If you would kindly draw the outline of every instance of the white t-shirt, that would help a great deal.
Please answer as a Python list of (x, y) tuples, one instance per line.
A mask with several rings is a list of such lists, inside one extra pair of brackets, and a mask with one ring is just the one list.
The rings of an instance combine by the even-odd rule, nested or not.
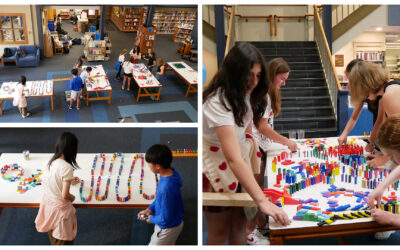
[[(272, 142), (269, 138), (260, 133), (254, 124), (253, 125), (253, 129), (252, 127), (254, 140), (256, 140), (258, 146), (260, 146), (264, 151), (268, 150), (268, 149)], [(272, 109), (271, 103), (271, 99), (268, 94), (268, 104), (266, 109), (262, 118), (264, 118), (268, 119), (268, 124), (273, 130), (274, 128), (274, 112)]]
[(132, 73), (134, 68), (134, 64), (130, 63), (132, 62), (126, 61), (123, 65), (124, 73), (129, 74), (131, 74)]
[(21, 108), (27, 107), (27, 101), (25, 95), (23, 95), (25, 88), (25, 86), (20, 83), (18, 83), (16, 87), (14, 95), (15, 103), (19, 105), (17, 106)]
[[(247, 127), (251, 122), (252, 116), (250, 101), (250, 95), (246, 95), (246, 104), (248, 107), (248, 112), (243, 118), (243, 128), (236, 125), (232, 111), (227, 111), (221, 102), (218, 93), (212, 97), (207, 100), (203, 105), (203, 138), (210, 143), (216, 145), (220, 146), (220, 142), (216, 133), (215, 127), (226, 126), (234, 126), (239, 143), (243, 143), (245, 140), (245, 131)], [(225, 103), (229, 109), (229, 104), (227, 100)]]
[(89, 74), (85, 69), (80, 75), (80, 76), (82, 80), (83, 84), (85, 84), (86, 79), (89, 78)]
[(118, 59), (118, 62), (119, 60), (122, 64), (125, 60), (125, 56), (124, 55), (120, 55)]
[(73, 172), (73, 166), (64, 160), (60, 159), (55, 159), (52, 163), (50, 167), (46, 165), (43, 172), (43, 185), (45, 193), (50, 196), (57, 199), (64, 199), (62, 195), (62, 191), (63, 181), (71, 181), (74, 179)]
[[(253, 123), (252, 132), (253, 132), (253, 136), (258, 145), (259, 146), (265, 151), (268, 149), (272, 142), (270, 139), (260, 133)], [(262, 118), (264, 118), (268, 119), (268, 123), (271, 128), (273, 129), (273, 123), (274, 115), (271, 104), (270, 96), (268, 95), (267, 94), (268, 103), (264, 114)]]

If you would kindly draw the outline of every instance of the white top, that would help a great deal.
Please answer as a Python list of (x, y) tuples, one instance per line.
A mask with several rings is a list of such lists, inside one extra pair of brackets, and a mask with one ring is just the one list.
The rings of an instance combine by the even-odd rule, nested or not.
[(25, 95), (23, 95), (25, 88), (25, 86), (20, 83), (18, 85), (17, 83), (14, 99), (15, 103), (18, 103), (18, 107), (22, 108), (23, 107), (27, 107), (27, 103)]
[[(247, 127), (251, 122), (252, 116), (250, 101), (250, 95), (246, 95), (246, 104), (248, 107), (248, 112), (243, 118), (244, 127), (240, 127), (236, 125), (232, 111), (227, 111), (222, 104), (218, 93), (217, 93), (206, 101), (203, 105), (203, 138), (210, 143), (216, 145), (220, 145), (220, 142), (216, 133), (215, 127), (228, 126), (234, 126), (239, 143), (243, 143), (245, 140), (245, 131)], [(224, 101), (229, 109), (229, 105), (228, 101)]]
[(122, 64), (125, 60), (125, 56), (124, 55), (120, 55), (118, 59), (118, 62), (119, 60)]
[(63, 182), (72, 181), (74, 177), (73, 174), (73, 166), (64, 160), (60, 159), (55, 159), (52, 163), (50, 167), (46, 166), (43, 171), (43, 182), (44, 192), (48, 195), (54, 198), (59, 199), (63, 199), (62, 192)]
[(86, 80), (89, 76), (89, 74), (86, 70), (86, 68), (80, 75), (81, 78), (83, 83), (85, 83)]
[[(272, 142), (270, 139), (260, 133), (253, 123), (252, 129), (253, 135), (253, 136), (259, 146), (265, 151), (267, 151), (270, 146)], [(270, 96), (268, 94), (267, 97), (268, 103), (264, 114), (262, 118), (264, 118), (268, 119), (268, 123), (269, 125), (273, 130), (273, 123), (274, 115), (271, 104)]]
[[(198, 75), (197, 71), (193, 70), (190, 66), (185, 63), (181, 61), (177, 62), (169, 62), (167, 63), (174, 71), (191, 84), (198, 84)], [(184, 67), (179, 68), (176, 66), (180, 66), (179, 65)]]
[(126, 61), (123, 65), (124, 73), (129, 74), (131, 74), (133, 70), (134, 66), (134, 64), (130, 63), (132, 62)]

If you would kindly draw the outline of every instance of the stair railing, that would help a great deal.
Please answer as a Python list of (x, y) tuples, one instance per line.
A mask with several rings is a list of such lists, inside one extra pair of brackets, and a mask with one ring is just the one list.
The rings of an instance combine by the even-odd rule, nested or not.
[(348, 16), (350, 15), (360, 7), (363, 5), (332, 5), (332, 14), (332, 26), (334, 26), (339, 23), (343, 20)]
[(341, 86), (339, 81), (332, 57), (331, 52), (328, 45), (320, 16), (316, 6), (314, 4), (314, 38), (317, 45), (327, 83), (331, 101), (336, 119), (337, 119), (337, 100), (338, 90), (341, 90)]
[(234, 25), (235, 9), (235, 5), (232, 5), (231, 8), (229, 22), (227, 37), (225, 49), (225, 56), (227, 55), (229, 51), (233, 46), (234, 42), (235, 42), (234, 39), (231, 38), (233, 37), (232, 34), (234, 29)]

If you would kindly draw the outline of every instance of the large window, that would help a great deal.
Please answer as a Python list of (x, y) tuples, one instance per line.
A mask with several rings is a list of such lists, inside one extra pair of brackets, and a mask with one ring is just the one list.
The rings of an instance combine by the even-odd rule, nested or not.
[(14, 14), (10, 14), (0, 13), (0, 44), (24, 44), (28, 43), (27, 36), (26, 27), (25, 14), (20, 13)]

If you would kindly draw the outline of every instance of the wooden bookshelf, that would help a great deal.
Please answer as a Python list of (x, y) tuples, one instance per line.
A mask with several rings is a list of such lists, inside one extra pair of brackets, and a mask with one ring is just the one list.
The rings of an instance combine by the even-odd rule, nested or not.
[(135, 12), (132, 12), (130, 8), (126, 8), (123, 12), (118, 13), (118, 11), (113, 10), (111, 15), (111, 19), (112, 21), (117, 27), (120, 31), (125, 32), (133, 32), (138, 31), (138, 29), (143, 22), (143, 21), (145, 10), (144, 8), (135, 8)]
[(189, 35), (190, 37), (194, 26), (194, 24), (182, 23), (178, 25), (177, 25), (175, 29), (175, 32), (173, 37), (173, 41), (175, 42), (179, 42), (185, 40)]
[(145, 27), (142, 25), (140, 27), (138, 31), (139, 41), (139, 45), (141, 53), (144, 54), (149, 52), (149, 50), (154, 51), (153, 47), (154, 47), (156, 32), (157, 34), (157, 28), (153, 27)]
[(65, 19), (69, 20), (70, 18), (70, 14), (69, 10), (61, 10), (59, 14), (60, 14), (61, 19)]
[(193, 24), (195, 23), (197, 15), (197, 9), (181, 9), (161, 8), (156, 10), (153, 17), (153, 24), (157, 29), (159, 34), (175, 34), (176, 28), (177, 26)]
[(84, 49), (84, 54), (88, 61), (104, 61), (106, 56), (106, 43), (108, 43), (104, 40), (92, 40), (88, 41)]

